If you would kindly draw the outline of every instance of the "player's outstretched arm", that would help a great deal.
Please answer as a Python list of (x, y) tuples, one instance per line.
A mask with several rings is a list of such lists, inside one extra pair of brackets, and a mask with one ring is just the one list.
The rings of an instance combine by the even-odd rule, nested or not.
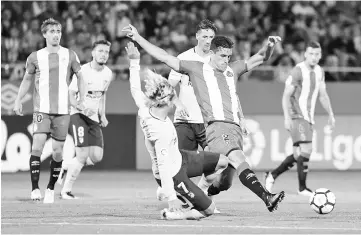
[(173, 56), (169, 54), (164, 50), (154, 45), (145, 39), (141, 36), (139, 34), (136, 28), (133, 26), (129, 24), (130, 25), (125, 27), (121, 30), (125, 32), (126, 32), (128, 37), (135, 41), (148, 53), (155, 58), (168, 65), (168, 66), (176, 71), (179, 71), (180, 67), (180, 60), (176, 57)]
[(258, 66), (262, 64), (263, 62), (268, 60), (271, 56), (273, 52), (274, 48), (277, 43), (281, 41), (281, 38), (278, 36), (270, 36), (269, 35), (267, 44), (262, 47), (259, 52), (252, 56), (247, 60), (247, 70), (249, 71)]
[(31, 85), (31, 84), (35, 77), (35, 74), (30, 74), (26, 71), (20, 86), (19, 89), (18, 94), (15, 100), (14, 109), (13, 109), (16, 114), (21, 116), (23, 115), (22, 110), (22, 105), (21, 101), (22, 99), (27, 93)]
[(320, 102), (323, 107), (327, 112), (329, 114), (329, 118), (328, 123), (331, 128), (334, 128), (335, 124), (335, 120), (333, 110), (331, 104), (330, 99), (327, 92), (326, 87), (325, 81), (322, 81), (320, 85), (319, 92), (319, 98)]
[(129, 77), (130, 83), (131, 93), (133, 98), (135, 102), (139, 109), (145, 105), (145, 96), (141, 89), (140, 72), (140, 54), (137, 48), (132, 42), (129, 42), (125, 48), (127, 53), (130, 60), (130, 79)]

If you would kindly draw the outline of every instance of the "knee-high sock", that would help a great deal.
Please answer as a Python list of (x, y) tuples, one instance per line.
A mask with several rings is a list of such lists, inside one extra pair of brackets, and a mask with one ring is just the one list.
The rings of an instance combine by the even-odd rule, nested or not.
[(40, 173), (40, 156), (37, 156), (31, 155), (29, 162), (30, 168), (31, 179), (32, 185), (32, 190), (38, 189), (39, 188), (38, 181), (39, 183)]
[(54, 188), (55, 184), (58, 179), (61, 169), (62, 165), (62, 161), (58, 162), (52, 160), (50, 166), (50, 177), (49, 182), (47, 188), (53, 190), (54, 190)]
[(267, 197), (266, 197), (268, 193), (259, 181), (255, 173), (251, 170), (249, 165), (247, 164), (249, 163), (244, 162), (237, 170), (237, 172), (241, 172), (239, 174), (239, 178), (243, 185), (244, 185), (248, 188), (260, 198), (264, 201), (265, 201)]
[(292, 153), (291, 155), (287, 156), (281, 164), (275, 169), (271, 172), (272, 175), (275, 180), (279, 175), (280, 175), (286, 171), (292, 168), (294, 165), (296, 161)]
[(80, 163), (76, 157), (74, 157), (70, 162), (69, 166), (68, 164), (68, 169), (62, 192), (70, 192), (72, 189), (73, 185), (80, 173), (84, 165), (85, 164)]
[(306, 180), (308, 171), (308, 167), (309, 157), (304, 157), (305, 154), (303, 154), (298, 158), (297, 163), (297, 168), (299, 184), (299, 190), (301, 191), (305, 189), (306, 187)]

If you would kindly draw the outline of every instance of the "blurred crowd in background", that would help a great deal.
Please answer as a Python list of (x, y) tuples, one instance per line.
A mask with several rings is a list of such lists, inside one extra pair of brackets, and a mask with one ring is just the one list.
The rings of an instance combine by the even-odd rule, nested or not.
[[(258, 51), (269, 35), (277, 35), (282, 37), (283, 42), (277, 46), (271, 59), (266, 65), (276, 66), (273, 78), (262, 76), (267, 80), (277, 79), (283, 81), (294, 65), (302, 61), (306, 43), (310, 40), (320, 41), (323, 52), (323, 57), (320, 64), (327, 67), (361, 67), (361, 2), (309, 1), (294, 1), (272, 2), (228, 1), (222, 2), (206, 1), (172, 2), (152, 1), (111, 2), (91, 1), (76, 1), (21, 2), (15, 1), (7, 2), (1, 1), (1, 10), (2, 37), (1, 44), (1, 64), (24, 63), (29, 54), (45, 46), (45, 41), (40, 32), (41, 23), (46, 19), (51, 17), (60, 21), (63, 27), (61, 45), (70, 48), (76, 52), (82, 63), (88, 62), (92, 59), (91, 54), (91, 45), (95, 40), (106, 39), (112, 43), (108, 65), (128, 65), (128, 61), (124, 47), (128, 40), (121, 29), (131, 22), (145, 38), (176, 56), (196, 44), (195, 33), (196, 26), (201, 20), (206, 18), (214, 21), (219, 30), (217, 34), (229, 36), (234, 40), (235, 44), (232, 60), (241, 59), (247, 59)], [(361, 80), (360, 74), (333, 72), (326, 72), (326, 81)], [(142, 53), (141, 63), (145, 65), (160, 64), (146, 53)], [(116, 78), (127, 80), (127, 72), (119, 70)]]

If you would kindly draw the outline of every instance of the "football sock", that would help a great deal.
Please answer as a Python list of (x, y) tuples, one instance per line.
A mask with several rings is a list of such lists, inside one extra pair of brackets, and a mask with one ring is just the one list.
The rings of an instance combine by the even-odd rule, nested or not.
[(265, 189), (259, 181), (257, 177), (253, 171), (248, 168), (246, 168), (239, 174), (239, 178), (243, 185), (244, 185), (248, 188), (260, 198), (264, 201), (268, 198), (266, 196), (270, 193), (265, 190)]
[(74, 157), (70, 162), (69, 166), (68, 164), (68, 169), (62, 192), (69, 192), (72, 190), (73, 184), (74, 184), (82, 169), (84, 165), (85, 164), (80, 163), (76, 157)]
[(40, 157), (32, 155), (31, 156), (29, 161), (30, 169), (31, 178), (32, 186), (32, 190), (38, 189), (39, 188), (38, 184), (40, 176)]
[(58, 162), (51, 160), (50, 167), (50, 177), (49, 182), (47, 188), (51, 190), (54, 190), (54, 186), (57, 180), (58, 180), (59, 174), (61, 170), (62, 165), (62, 161)]
[(299, 191), (301, 191), (305, 189), (306, 187), (306, 181), (308, 170), (308, 166), (309, 158), (305, 157), (304, 158), (301, 154), (297, 160), (297, 168), (299, 184)]
[(281, 164), (275, 169), (271, 172), (272, 175), (275, 180), (279, 175), (280, 175), (286, 171), (292, 168), (294, 165), (296, 161), (292, 153), (291, 155), (287, 156)]

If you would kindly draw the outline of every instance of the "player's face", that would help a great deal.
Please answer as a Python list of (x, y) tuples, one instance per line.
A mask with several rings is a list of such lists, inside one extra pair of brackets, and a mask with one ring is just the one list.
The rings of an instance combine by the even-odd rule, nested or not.
[(319, 63), (319, 59), (320, 60), (322, 55), (321, 50), (321, 48), (315, 48), (309, 47), (306, 49), (305, 56), (306, 61), (310, 66), (314, 66)]
[(211, 59), (214, 63), (217, 69), (223, 71), (225, 71), (227, 68), (230, 58), (232, 54), (232, 50), (231, 48), (227, 48), (219, 47), (217, 51), (216, 52), (212, 54)]
[(61, 35), (62, 37), (61, 26), (59, 25), (49, 25), (47, 28), (45, 35), (44, 33), (43, 35), (46, 40), (47, 45), (58, 46), (60, 43)]
[(92, 52), (93, 59), (100, 65), (104, 65), (107, 61), (109, 57), (110, 47), (108, 45), (104, 45), (100, 44), (95, 47)]
[(198, 42), (198, 46), (205, 52), (209, 52), (210, 48), (211, 42), (215, 35), (215, 32), (211, 29), (202, 29), (198, 31), (196, 35), (196, 38)]

